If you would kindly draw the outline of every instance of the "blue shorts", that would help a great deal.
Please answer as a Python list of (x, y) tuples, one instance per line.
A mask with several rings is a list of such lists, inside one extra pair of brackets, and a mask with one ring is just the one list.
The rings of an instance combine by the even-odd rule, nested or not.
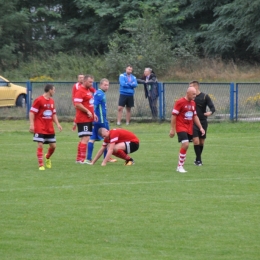
[(101, 123), (95, 122), (93, 124), (93, 132), (91, 138), (90, 136), (90, 140), (99, 141), (104, 139), (98, 135), (98, 130), (101, 128), (107, 128), (105, 129), (109, 130), (109, 124), (107, 120), (105, 123)]

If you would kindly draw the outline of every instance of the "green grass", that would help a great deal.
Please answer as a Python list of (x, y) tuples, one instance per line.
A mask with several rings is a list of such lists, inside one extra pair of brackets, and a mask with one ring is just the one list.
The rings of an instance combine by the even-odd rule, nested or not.
[[(193, 166), (194, 154), (192, 144), (188, 152), (185, 168), (188, 172), (184, 174), (176, 173), (176, 169), (179, 147), (176, 136), (173, 140), (168, 137), (170, 123), (158, 124), (133, 124), (127, 127), (141, 139), (140, 149), (133, 154), (136, 164), (130, 167), (124, 167), (122, 160), (101, 168), (99, 160), (95, 166), (75, 164), (76, 148), (78, 140), (76, 133), (71, 131), (72, 124), (63, 123), (63, 132), (57, 134), (57, 149), (52, 158), (53, 168), (40, 172), (37, 167), (36, 150), (36, 143), (32, 142), (32, 136), (28, 131), (28, 121), (0, 121), (0, 155), (1, 166), (0, 199), (0, 259), (49, 259), (85, 259), (95, 260), (106, 259), (126, 260), (161, 259), (200, 260), (225, 259), (232, 260), (259, 259), (260, 245), (259, 205), (260, 193), (259, 159), (260, 155), (259, 146), (259, 123), (226, 123), (210, 124), (203, 159), (204, 167)], [(95, 144), (95, 152), (101, 146), (100, 142)]]

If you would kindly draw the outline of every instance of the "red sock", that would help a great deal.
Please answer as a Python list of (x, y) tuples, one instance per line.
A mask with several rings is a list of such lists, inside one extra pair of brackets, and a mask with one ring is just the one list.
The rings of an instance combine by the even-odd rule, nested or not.
[(180, 151), (179, 155), (179, 159), (178, 166), (183, 166), (186, 158), (186, 153), (187, 151), (185, 149), (181, 148)]
[(39, 167), (43, 166), (43, 148), (37, 148), (37, 155)]
[(113, 152), (113, 155), (122, 159), (126, 160), (130, 160), (131, 158), (128, 154), (124, 153), (126, 152), (122, 150), (118, 150), (117, 152)]
[(55, 150), (55, 148), (53, 148), (49, 147), (48, 150), (46, 157), (48, 160), (54, 152)]
[(80, 161), (84, 161), (86, 157), (87, 145), (88, 144), (80, 143)]
[(80, 161), (80, 148), (81, 142), (78, 143), (77, 152), (77, 156), (76, 161)]

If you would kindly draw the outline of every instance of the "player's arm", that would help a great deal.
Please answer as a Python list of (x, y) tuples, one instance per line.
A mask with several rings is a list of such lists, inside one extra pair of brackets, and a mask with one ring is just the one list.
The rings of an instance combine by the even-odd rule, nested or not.
[(172, 115), (171, 120), (171, 127), (169, 135), (171, 139), (172, 138), (173, 138), (175, 134), (176, 130), (176, 115)]
[(193, 117), (194, 122), (197, 126), (202, 134), (203, 136), (205, 134), (205, 130), (203, 128), (197, 115), (194, 115), (194, 119)]
[(60, 132), (61, 130), (62, 132), (62, 127), (59, 122), (58, 119), (57, 115), (55, 113), (53, 116), (53, 121), (57, 126)]
[(92, 161), (91, 165), (92, 164), (93, 166), (95, 163), (101, 156), (104, 152), (104, 151), (106, 148), (106, 146), (102, 145), (98, 152), (97, 153)]
[(111, 159), (111, 155), (112, 156), (115, 144), (116, 143), (110, 143), (108, 147), (106, 156), (103, 160), (102, 164), (100, 165), (105, 166), (106, 166), (106, 165), (108, 161), (110, 157)]
[(84, 112), (88, 115), (88, 117), (92, 118), (93, 116), (93, 115), (87, 108), (82, 105), (82, 103), (75, 103), (75, 108)]
[(209, 111), (203, 114), (206, 116), (209, 116), (213, 114), (215, 111), (215, 107), (209, 95), (206, 95), (206, 103), (210, 110), (211, 111)]
[(29, 119), (30, 123), (29, 130), (31, 133), (34, 133), (34, 124), (35, 114), (33, 112), (29, 112)]

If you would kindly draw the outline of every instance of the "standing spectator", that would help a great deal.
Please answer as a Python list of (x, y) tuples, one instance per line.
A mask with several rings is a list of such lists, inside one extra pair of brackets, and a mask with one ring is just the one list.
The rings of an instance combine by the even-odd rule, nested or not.
[(97, 153), (91, 164), (93, 165), (100, 157), (103, 153), (107, 146), (108, 148), (107, 154), (106, 156), (103, 160), (101, 166), (105, 166), (112, 154), (115, 156), (125, 160), (125, 164), (126, 166), (130, 166), (134, 164), (134, 160), (128, 154), (132, 153), (138, 150), (139, 148), (139, 139), (131, 132), (124, 129), (116, 129), (108, 130), (105, 128), (100, 128), (99, 131), (99, 135), (104, 138), (104, 141), (102, 146), (98, 152)]
[(124, 106), (125, 108), (126, 106), (126, 125), (129, 125), (131, 116), (131, 107), (134, 107), (134, 96), (135, 90), (134, 90), (137, 86), (137, 82), (136, 77), (131, 74), (133, 70), (132, 66), (128, 65), (126, 68), (126, 72), (121, 74), (119, 77), (120, 89), (120, 95), (118, 105), (117, 125), (121, 125), (121, 120)]
[[(84, 80), (84, 74), (78, 74), (78, 82), (73, 85), (72, 90), (72, 102), (74, 106), (74, 98), (76, 93), (82, 85)], [(72, 131), (75, 131), (77, 126), (76, 122), (75, 121), (75, 117), (73, 123)], [(91, 87), (90, 90), (93, 93), (95, 93), (96, 89), (93, 87)]]
[(85, 163), (85, 160), (87, 148), (87, 144), (92, 133), (92, 125), (93, 121), (97, 121), (97, 117), (94, 111), (94, 104), (93, 106), (94, 100), (92, 94), (90, 90), (92, 86), (94, 79), (92, 75), (86, 75), (83, 80), (83, 84), (76, 93), (74, 98), (74, 102), (76, 110), (76, 115), (75, 122), (77, 123), (78, 133), (80, 140), (78, 144), (78, 150), (77, 154), (76, 163), (81, 163), (81, 164)]
[[(106, 93), (109, 88), (109, 80), (105, 78), (102, 78), (100, 82), (100, 86), (99, 88), (94, 95), (94, 111), (98, 118), (98, 121), (93, 123), (93, 133), (88, 143), (88, 147), (87, 158), (86, 163), (89, 164), (92, 162), (92, 157), (94, 146), (94, 142), (100, 140), (100, 138), (98, 134), (98, 130), (103, 127), (109, 129), (109, 123), (107, 119), (107, 114), (106, 97)], [(115, 162), (118, 160), (111, 158), (109, 158), (108, 162)], [(107, 149), (105, 149), (104, 154), (104, 158), (106, 155)]]
[(181, 98), (175, 102), (172, 112), (171, 125), (170, 133), (169, 134), (170, 138), (173, 138), (176, 132), (178, 136), (178, 140), (181, 144), (179, 155), (179, 159), (177, 168), (177, 172), (184, 173), (187, 171), (183, 167), (185, 162), (187, 150), (188, 150), (189, 144), (192, 140), (193, 128), (193, 122), (197, 125), (203, 136), (206, 133), (202, 127), (196, 112), (196, 105), (194, 100), (196, 96), (196, 89), (193, 87), (189, 87), (185, 97)]
[(139, 83), (143, 83), (144, 84), (145, 98), (148, 98), (149, 104), (151, 111), (153, 119), (157, 119), (158, 115), (157, 102), (159, 94), (158, 87), (157, 78), (155, 74), (151, 68), (145, 68), (143, 77), (141, 79), (137, 79), (138, 84)]
[[(215, 111), (215, 107), (209, 95), (206, 94), (200, 91), (199, 86), (200, 85), (198, 81), (191, 81), (189, 84), (190, 87), (194, 87), (196, 90), (196, 99), (195, 97), (196, 109), (197, 115), (201, 123), (201, 124), (205, 131), (205, 135), (202, 135), (198, 127), (194, 124), (193, 129), (193, 139), (194, 149), (196, 156), (194, 163), (197, 167), (202, 165), (202, 161), (201, 156), (203, 150), (206, 137), (206, 134), (208, 126), (207, 118), (212, 115)], [(211, 110), (207, 112), (207, 107)]]
[(44, 94), (35, 99), (29, 113), (29, 117), (30, 123), (29, 132), (34, 133), (33, 140), (38, 143), (37, 148), (37, 152), (36, 152), (38, 160), (39, 170), (45, 170), (43, 159), (43, 144), (49, 144), (48, 152), (44, 155), (45, 159), (46, 168), (52, 168), (50, 156), (54, 153), (56, 146), (55, 130), (54, 129), (53, 122), (55, 123), (60, 131), (62, 131), (62, 127), (59, 123), (56, 113), (55, 103), (52, 97), (55, 92), (55, 88), (52, 84), (47, 84), (44, 88)]

